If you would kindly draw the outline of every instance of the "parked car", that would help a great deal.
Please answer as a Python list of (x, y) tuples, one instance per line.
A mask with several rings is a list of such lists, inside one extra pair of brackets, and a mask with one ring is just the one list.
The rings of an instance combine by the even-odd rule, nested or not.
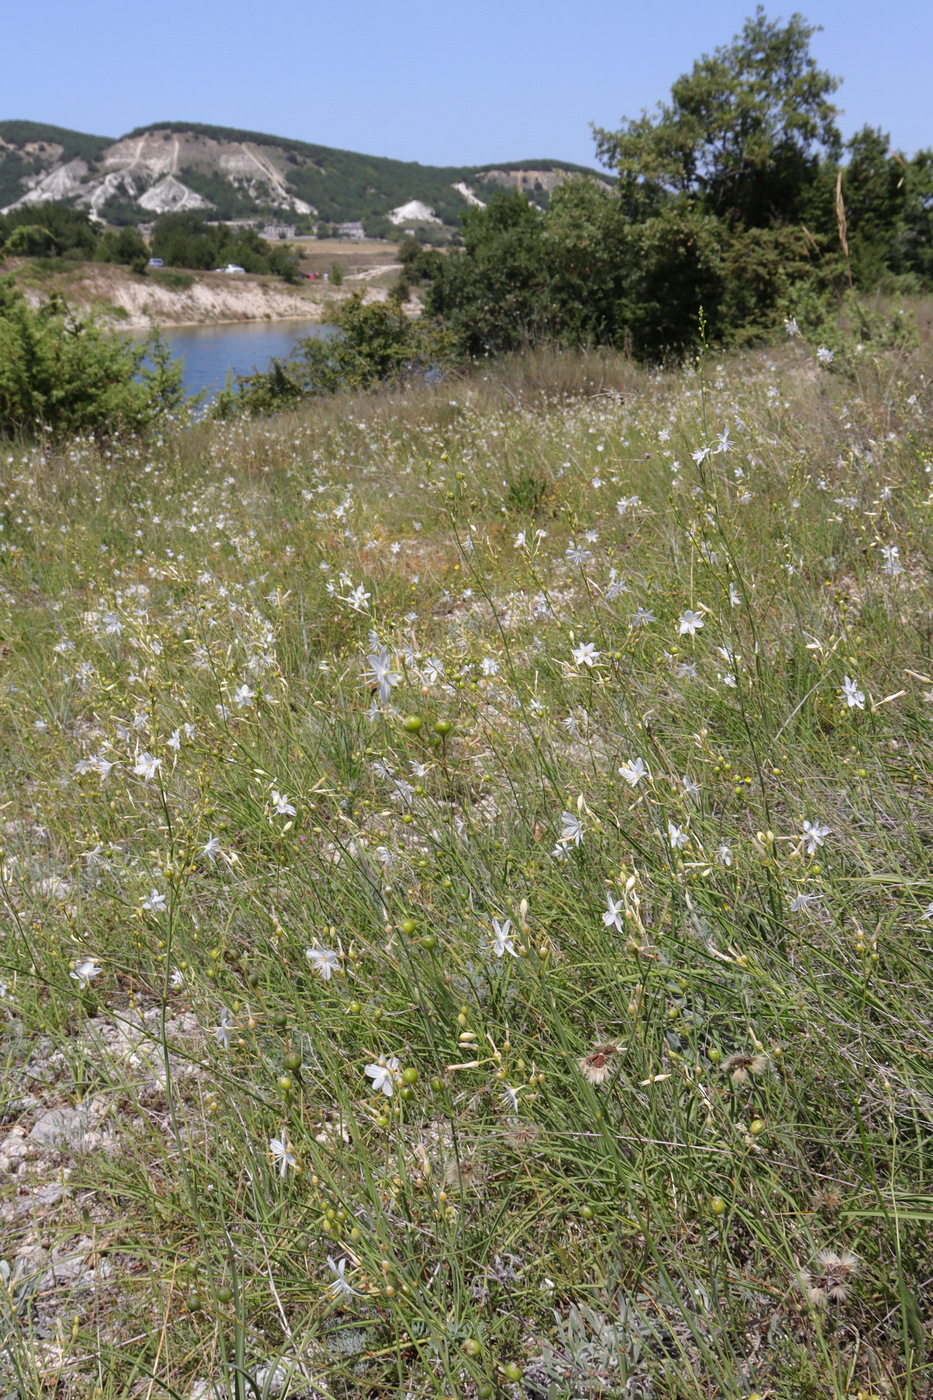
[(215, 271), (230, 274), (245, 274), (245, 269), (239, 265), (231, 264), (227, 264), (226, 266), (215, 269)]
[(146, 265), (150, 268), (160, 268), (164, 267), (164, 260), (159, 257), (150, 257)]

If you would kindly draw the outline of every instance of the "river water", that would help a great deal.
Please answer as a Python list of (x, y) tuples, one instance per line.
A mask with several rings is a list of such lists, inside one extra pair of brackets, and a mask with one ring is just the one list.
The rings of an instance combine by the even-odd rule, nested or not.
[(247, 375), (256, 370), (266, 370), (273, 359), (286, 357), (299, 339), (306, 337), (326, 337), (333, 333), (333, 327), (321, 323), (296, 320), (161, 328), (161, 335), (175, 357), (184, 360), (183, 384), (186, 394), (204, 393), (209, 401), (224, 385), (228, 373)]

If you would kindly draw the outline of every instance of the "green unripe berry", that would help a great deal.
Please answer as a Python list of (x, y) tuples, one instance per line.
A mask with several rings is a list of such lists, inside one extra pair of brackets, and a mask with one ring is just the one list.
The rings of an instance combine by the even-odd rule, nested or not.
[(402, 1071), (402, 1079), (404, 1084), (408, 1085), (412, 1085), (416, 1083), (420, 1074), (417, 1069), (413, 1067), (408, 1067)]
[(411, 715), (404, 719), (402, 727), (407, 733), (416, 734), (423, 728), (423, 722), (419, 716)]
[(445, 737), (450, 734), (453, 726), (449, 720), (437, 720), (433, 727), (435, 734), (441, 737)]
[(296, 1051), (292, 1051), (285, 1054), (283, 1058), (284, 1067), (286, 1071), (295, 1072), (300, 1069), (302, 1062), (302, 1057), (300, 1053)]
[(482, 1353), (482, 1346), (478, 1339), (471, 1337), (464, 1341), (463, 1348), (469, 1357), (476, 1358)]
[(409, 917), (400, 921), (398, 926), (400, 931), (407, 936), (412, 936), (416, 931), (416, 925), (413, 919)]
[(503, 1368), (503, 1373), (508, 1381), (516, 1383), (522, 1380), (523, 1372), (521, 1366), (514, 1362), (506, 1364)]
[(278, 1012), (273, 1015), (272, 1020), (273, 1026), (279, 1029), (285, 1028), (287, 1024), (287, 1018), (285, 1014), (281, 1012)]
[(217, 1301), (224, 1304), (229, 1303), (233, 1297), (233, 1289), (227, 1285), (218, 1289), (216, 1293)]
[(710, 1199), (710, 1208), (711, 1212), (715, 1217), (720, 1218), (725, 1214), (727, 1208), (726, 1203), (721, 1196), (716, 1196)]

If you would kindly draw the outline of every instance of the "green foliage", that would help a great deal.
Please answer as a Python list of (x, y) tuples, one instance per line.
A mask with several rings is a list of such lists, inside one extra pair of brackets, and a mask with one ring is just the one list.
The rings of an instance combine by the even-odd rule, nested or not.
[(837, 155), (841, 146), (830, 96), (839, 82), (817, 66), (808, 49), (815, 30), (798, 13), (785, 25), (768, 20), (761, 5), (730, 44), (701, 59), (673, 84), (670, 104), (660, 106), (656, 114), (626, 121), (618, 132), (595, 129), (599, 157), (618, 172), (622, 201), (632, 210), (652, 209), (673, 195), (699, 199), (711, 213), (758, 226), (789, 218), (802, 186), (813, 176), (820, 154)]
[(444, 321), (465, 353), (475, 356), (506, 352), (558, 337), (559, 328), (551, 307), (550, 271), (543, 226), (537, 210), (518, 192), (497, 192), (485, 210), (471, 209), (463, 218), (464, 253), (439, 264), (425, 300), (428, 314)]
[[(6, 256), (70, 256), (80, 258), (93, 258), (98, 247), (99, 235), (86, 212), (73, 209), (66, 205), (50, 203), (37, 208), (33, 207), (10, 211), (0, 216), (0, 243)], [(32, 230), (30, 234), (21, 236), (24, 242), (43, 246), (40, 253), (13, 254), (11, 241), (20, 229)], [(34, 234), (38, 226), (47, 236), (40, 239)]]
[(841, 179), (848, 230), (848, 256), (843, 250), (836, 194), (841, 144), (830, 99), (838, 81), (818, 67), (808, 48), (815, 29), (796, 14), (785, 24), (770, 21), (760, 7), (732, 43), (703, 58), (673, 85), (671, 102), (613, 132), (596, 130), (599, 154), (619, 175), (614, 189), (581, 177), (558, 188), (543, 216), (520, 195), (495, 196), (486, 211), (472, 210), (463, 219), (465, 253), (437, 266), (427, 291), (427, 309), (447, 324), (466, 354), (497, 354), (550, 340), (560, 345), (602, 344), (629, 349), (637, 359), (657, 362), (684, 354), (699, 345), (701, 307), (706, 337), (720, 345), (748, 343), (775, 333), (797, 308), (810, 324), (824, 321), (851, 279), (862, 290), (884, 284), (918, 288), (933, 274), (933, 153), (922, 152), (909, 163), (891, 151), (882, 133), (866, 129), (851, 140)]
[[(239, 378), (235, 410), (250, 416), (262, 416), (289, 406), (304, 398), (326, 396), (339, 392), (393, 387), (431, 371), (448, 367), (455, 361), (451, 337), (429, 322), (409, 320), (394, 302), (365, 303), (361, 294), (357, 293), (334, 314), (335, 335), (327, 338), (305, 337), (285, 361), (274, 360), (270, 370)], [(229, 416), (234, 406), (226, 394), (218, 416)]]
[(398, 257), (403, 266), (403, 276), (410, 285), (418, 285), (431, 280), (437, 273), (443, 261), (443, 255), (437, 249), (427, 248), (416, 238), (407, 234), (400, 240), (398, 248)]
[[(157, 341), (136, 342), (106, 334), (94, 321), (73, 316), (60, 298), (54, 295), (33, 311), (10, 277), (0, 279), (0, 434), (31, 436), (46, 430), (59, 438), (86, 431), (108, 433), (145, 426), (154, 419), (181, 406), (181, 366), (169, 360), (167, 349)], [(150, 369), (143, 364), (148, 354), (154, 360)]]
[(285, 246), (265, 240), (253, 229), (231, 229), (222, 223), (210, 222), (200, 213), (182, 212), (162, 216), (154, 225), (151, 242), (152, 253), (162, 258), (167, 265), (198, 270), (211, 270), (229, 263), (237, 264), (249, 273), (275, 273), (289, 280), (295, 276), (296, 260)]
[(53, 234), (44, 226), (33, 224), (21, 224), (11, 232), (3, 246), (3, 256), (8, 257), (46, 257), (58, 252), (57, 242)]
[(97, 259), (103, 262), (115, 263), (127, 266), (137, 273), (145, 271), (149, 255), (147, 245), (136, 229), (127, 226), (115, 231), (106, 231), (100, 237), (96, 251)]

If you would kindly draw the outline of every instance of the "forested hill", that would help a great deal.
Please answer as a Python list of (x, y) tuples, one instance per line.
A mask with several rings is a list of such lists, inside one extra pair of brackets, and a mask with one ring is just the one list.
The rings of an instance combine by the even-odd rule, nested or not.
[(394, 225), (418, 224), (438, 230), (457, 229), (464, 210), (486, 203), (497, 189), (517, 188), (545, 207), (552, 189), (583, 167), (547, 159), (495, 163), (480, 167), (437, 167), (356, 153), (265, 134), (195, 123), (165, 122), (135, 130), (116, 140), (26, 121), (0, 121), (0, 209), (66, 201), (114, 224), (133, 223), (176, 210), (202, 209), (223, 220), (261, 216), (328, 224), (361, 222), (370, 234), (385, 233)]

